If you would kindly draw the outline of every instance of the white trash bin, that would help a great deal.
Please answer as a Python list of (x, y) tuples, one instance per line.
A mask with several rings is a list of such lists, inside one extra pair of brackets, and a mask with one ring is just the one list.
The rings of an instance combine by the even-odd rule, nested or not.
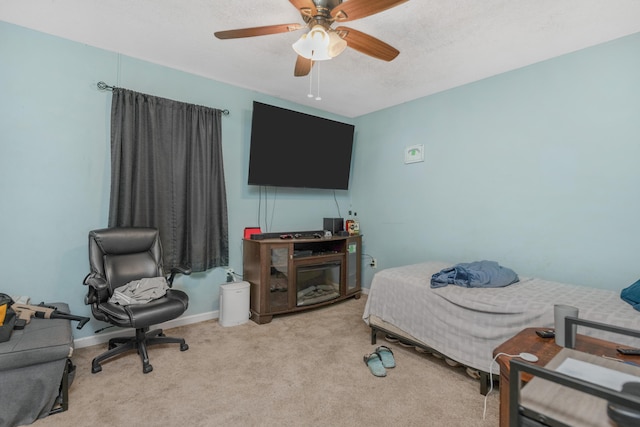
[(240, 325), (245, 323), (249, 320), (250, 312), (249, 304), (250, 302), (250, 284), (245, 281), (240, 282), (234, 282), (220, 285), (220, 298), (219, 303), (220, 309), (219, 324), (224, 327)]

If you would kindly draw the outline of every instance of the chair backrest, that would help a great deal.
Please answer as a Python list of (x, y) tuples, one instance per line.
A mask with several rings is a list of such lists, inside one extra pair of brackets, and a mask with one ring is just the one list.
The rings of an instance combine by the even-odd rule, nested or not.
[(109, 297), (113, 292), (113, 290), (131, 281), (146, 278), (163, 276), (162, 249), (158, 231), (153, 228), (131, 227), (119, 227), (90, 231), (89, 236), (89, 256), (91, 272), (104, 278), (109, 285)]

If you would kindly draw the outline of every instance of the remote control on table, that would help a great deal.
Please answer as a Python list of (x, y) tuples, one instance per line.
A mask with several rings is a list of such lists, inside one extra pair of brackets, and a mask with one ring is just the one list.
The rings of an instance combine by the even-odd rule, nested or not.
[(536, 330), (536, 334), (542, 338), (553, 338), (555, 337), (555, 333), (554, 330)]
[(617, 352), (624, 355), (640, 355), (640, 349), (638, 348), (616, 348)]

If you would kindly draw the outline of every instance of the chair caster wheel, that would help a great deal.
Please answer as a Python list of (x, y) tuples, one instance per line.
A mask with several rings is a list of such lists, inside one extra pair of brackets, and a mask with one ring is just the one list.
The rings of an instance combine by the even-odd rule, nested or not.
[(93, 374), (98, 373), (102, 371), (102, 369), (101, 365), (93, 365), (91, 371)]
[(184, 343), (186, 344), (181, 344), (180, 347), (180, 351), (185, 351), (189, 349), (189, 348), (188, 344)]
[(143, 366), (143, 373), (146, 374), (152, 371), (153, 369), (152, 365), (148, 364)]

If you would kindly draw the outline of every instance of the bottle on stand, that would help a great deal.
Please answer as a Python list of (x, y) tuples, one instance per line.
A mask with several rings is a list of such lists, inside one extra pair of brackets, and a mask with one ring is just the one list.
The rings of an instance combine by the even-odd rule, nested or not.
[(348, 235), (353, 235), (354, 233), (353, 234), (354, 221), (352, 217), (352, 211), (348, 211), (349, 216), (345, 222), (345, 230), (350, 234)]
[(359, 222), (357, 218), (357, 214), (358, 213), (354, 212), (353, 225), (353, 235), (359, 235), (360, 233), (360, 226)]

